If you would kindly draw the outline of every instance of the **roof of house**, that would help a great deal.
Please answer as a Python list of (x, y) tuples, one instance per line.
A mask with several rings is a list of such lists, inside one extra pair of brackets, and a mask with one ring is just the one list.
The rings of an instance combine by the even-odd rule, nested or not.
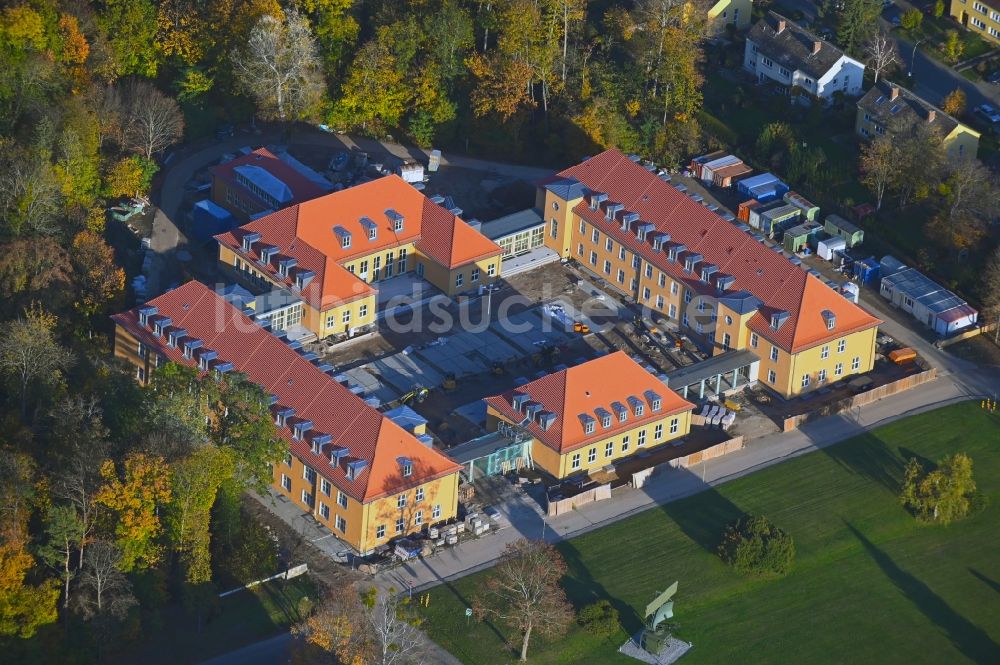
[[(912, 267), (906, 267), (887, 276), (883, 277), (882, 282), (889, 284), (895, 289), (920, 303), (929, 310), (940, 316), (959, 307), (959, 312), (975, 312), (964, 300)], [(957, 320), (958, 316), (952, 319), (943, 317), (947, 320)]]
[[(419, 250), (437, 262), (451, 269), (479, 259), (501, 254), (501, 248), (443, 207), (434, 203), (397, 175), (387, 176), (279, 210), (215, 238), (233, 251), (256, 260), (255, 249), (265, 245), (277, 247), (277, 253), (267, 266), (255, 265), (274, 279), (291, 287), (294, 283), (296, 271), (309, 270), (317, 276), (302, 291), (304, 299), (315, 308), (322, 309), (372, 293), (376, 289), (343, 267), (343, 263), (378, 251), (412, 243)], [(298, 264), (286, 279), (278, 276), (277, 262), (286, 257), (296, 258)], [(242, 238), (249, 233), (261, 234), (249, 253), (242, 250)], [(395, 231), (395, 219), (402, 217), (402, 231)], [(370, 228), (375, 230), (376, 238), (370, 239)], [(344, 236), (351, 239), (345, 248)]]
[[(360, 501), (366, 502), (458, 471), (460, 466), (443, 454), (421, 443), (411, 434), (376, 410), (280, 340), (244, 315), (205, 285), (192, 281), (148, 302), (158, 310), (145, 327), (139, 323), (138, 307), (113, 316), (113, 320), (149, 347), (174, 362), (196, 366), (197, 359), (184, 359), (181, 349), (167, 346), (165, 336), (172, 330), (187, 330), (182, 340), (192, 338), (202, 340), (203, 346), (195, 355), (211, 349), (218, 354), (212, 365), (226, 362), (278, 399), (272, 409), (291, 407), (295, 412), (288, 425), (311, 420), (312, 428), (304, 438), (295, 439), (289, 426), (277, 430), (296, 456), (349, 495)], [(346, 464), (358, 460), (367, 462), (364, 468), (352, 481), (346, 477)], [(330, 449), (336, 447), (348, 448), (348, 457), (335, 467), (330, 461)], [(171, 325), (164, 330), (164, 338), (157, 337), (150, 324), (165, 317), (171, 318)], [(320, 455), (312, 452), (312, 438), (321, 433), (330, 435), (332, 440), (321, 446)], [(413, 474), (405, 478), (401, 475), (399, 458), (412, 460)]]
[(898, 126), (911, 127), (918, 123), (928, 123), (933, 127), (940, 130), (943, 137), (948, 135), (962, 123), (935, 106), (906, 89), (883, 79), (876, 84), (857, 102), (857, 106), (872, 117), (879, 124), (891, 130)]
[[(586, 184), (590, 191), (607, 193), (608, 201), (623, 204), (624, 210), (639, 213), (642, 223), (654, 224), (653, 231), (669, 233), (672, 239), (663, 249), (681, 242), (689, 254), (701, 254), (703, 264), (711, 263), (718, 267), (717, 275), (729, 275), (735, 278), (729, 290), (747, 290), (763, 302), (762, 308), (749, 321), (750, 328), (786, 351), (794, 352), (846, 334), (878, 325), (880, 321), (789, 261), (787, 257), (777, 254), (715, 213), (693, 201), (613, 148), (559, 173), (560, 177), (573, 177)], [(654, 250), (651, 244), (652, 233), (642, 242), (632, 230), (622, 230), (620, 219), (608, 220), (604, 209), (592, 210), (587, 197), (573, 208), (576, 214), (687, 287), (699, 293), (716, 294), (715, 286), (699, 280), (700, 269), (686, 273), (683, 260), (671, 262), (665, 252)], [(790, 316), (776, 331), (770, 325), (771, 313), (788, 312)], [(834, 311), (837, 323), (833, 330), (828, 330), (822, 310)]]
[(824, 221), (833, 227), (852, 235), (863, 231), (860, 228), (851, 222), (836, 214), (830, 213), (832, 214), (827, 215)]
[[(515, 395), (526, 395), (529, 403), (540, 403), (542, 413), (553, 413), (555, 417), (548, 429), (543, 429), (537, 417), (524, 426), (535, 438), (559, 453), (564, 453), (635, 428), (640, 425), (693, 409), (694, 405), (671, 390), (621, 350), (545, 376), (501, 394), (486, 398), (486, 403), (503, 416), (516, 423), (522, 422), (526, 417), (523, 406), (520, 411), (514, 407)], [(585, 422), (588, 418), (594, 421), (594, 430), (590, 435), (585, 432)], [(643, 415), (635, 415), (634, 404), (643, 404)], [(611, 416), (609, 427), (603, 427), (603, 415)], [(618, 416), (623, 407), (628, 412), (623, 423)], [(661, 409), (654, 411), (652, 407), (655, 400), (659, 400)]]
[[(792, 71), (800, 71), (814, 79), (818, 79), (825, 75), (844, 55), (843, 51), (783, 16), (772, 11), (753, 25), (746, 38), (756, 44), (758, 52), (772, 60), (776, 64)], [(813, 48), (816, 43), (820, 44), (818, 52)]]
[[(286, 205), (304, 201), (323, 195), (326, 191), (297, 170), (294, 166), (281, 159), (265, 148), (262, 147), (223, 164), (216, 165), (209, 170), (215, 176), (243, 188), (246, 193), (256, 196), (252, 191), (247, 189), (237, 181), (236, 174), (241, 173), (271, 195), (279, 204)], [(273, 202), (261, 199), (260, 202), (268, 208)]]
[(539, 226), (545, 223), (540, 211), (534, 208), (524, 209), (482, 224), (481, 232), (492, 240), (497, 240), (506, 236)]

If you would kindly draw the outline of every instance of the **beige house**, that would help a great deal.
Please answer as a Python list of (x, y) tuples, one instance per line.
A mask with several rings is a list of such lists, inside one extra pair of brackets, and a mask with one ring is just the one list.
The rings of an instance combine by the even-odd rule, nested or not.
[(1000, 43), (1000, 0), (951, 0), (949, 12), (950, 16), (960, 23), (967, 29), (977, 33), (987, 40), (996, 43)]
[(869, 138), (911, 130), (919, 123), (925, 123), (941, 134), (946, 153), (950, 159), (973, 158), (977, 156), (980, 134), (908, 90), (888, 81), (880, 81), (857, 102), (856, 131), (862, 137)]

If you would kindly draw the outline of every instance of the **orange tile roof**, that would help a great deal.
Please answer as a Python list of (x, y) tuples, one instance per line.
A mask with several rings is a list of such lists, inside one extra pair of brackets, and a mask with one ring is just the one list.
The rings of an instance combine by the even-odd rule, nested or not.
[[(478, 259), (501, 254), (503, 250), (498, 245), (473, 229), (462, 220), (430, 200), (396, 175), (390, 175), (302, 203), (263, 217), (232, 231), (216, 236), (217, 241), (242, 255), (241, 240), (245, 233), (256, 232), (262, 234), (259, 243), (278, 246), (278, 255), (266, 269), (277, 280), (276, 261), (285, 256), (295, 257), (302, 268), (313, 271), (318, 277), (302, 294), (313, 307), (323, 308), (373, 292), (373, 288), (343, 268), (341, 264), (377, 252), (413, 243), (418, 250), (450, 269)], [(403, 217), (403, 229), (396, 233), (390, 215), (393, 211)], [(350, 233), (350, 247), (344, 248), (339, 233)], [(376, 238), (370, 241), (367, 223), (376, 228)], [(293, 278), (285, 281), (291, 286)]]
[[(677, 190), (618, 151), (611, 149), (559, 173), (556, 177), (577, 179), (591, 191), (607, 193), (609, 202), (624, 204), (624, 210), (639, 213), (641, 221), (653, 224), (653, 232), (665, 232), (671, 235), (670, 244), (683, 243), (687, 248), (686, 254), (700, 254), (703, 258), (693, 273), (684, 271), (683, 254), (678, 262), (669, 262), (666, 252), (654, 250), (649, 239), (641, 242), (632, 230), (622, 230), (619, 218), (607, 221), (603, 207), (593, 212), (586, 196), (574, 209), (574, 213), (659, 269), (695, 292), (714, 295), (715, 287), (699, 280), (701, 264), (715, 264), (719, 275), (729, 275), (735, 278), (731, 291), (748, 290), (765, 304), (751, 321), (751, 329), (786, 351), (795, 352), (846, 334), (878, 325), (881, 321), (781, 255), (758, 242), (751, 236)], [(771, 313), (786, 311), (790, 317), (775, 331), (770, 326)], [(836, 325), (833, 331), (825, 330), (824, 309), (836, 313)], [(819, 325), (829, 334), (821, 337)]]
[[(209, 170), (213, 176), (221, 178), (232, 184), (240, 187), (249, 194), (254, 194), (238, 183), (234, 174), (234, 169), (239, 166), (246, 165), (257, 166), (267, 171), (287, 186), (293, 195), (292, 202), (302, 202), (323, 195), (325, 191), (267, 149), (262, 147), (223, 164), (216, 165)], [(261, 205), (268, 206), (267, 202), (260, 200)]]
[[(349, 495), (360, 501), (366, 502), (459, 471), (462, 467), (443, 454), (424, 444), (329, 376), (273, 335), (262, 328), (203, 284), (192, 281), (147, 303), (159, 310), (146, 327), (139, 324), (138, 307), (111, 317), (149, 347), (174, 362), (195, 365), (198, 361), (184, 358), (181, 349), (166, 346), (166, 335), (160, 339), (154, 334), (151, 323), (168, 316), (173, 324), (165, 330), (187, 329), (187, 337), (203, 341), (203, 350), (213, 350), (219, 355), (212, 365), (225, 361), (277, 398), (276, 406), (293, 408), (296, 412), (289, 425), (305, 420), (312, 421), (312, 429), (305, 439), (295, 439), (287, 426), (278, 430), (296, 456)], [(329, 454), (331, 447), (346, 447), (349, 451), (347, 458), (337, 466), (330, 465)], [(364, 460), (368, 465), (352, 480), (347, 479), (345, 462)], [(310, 438), (319, 433), (330, 434), (331, 442), (323, 445), (319, 455), (312, 452)], [(401, 478), (399, 459), (404, 457), (412, 461), (413, 475)]]
[[(555, 414), (555, 419), (546, 431), (536, 419), (526, 426), (533, 436), (559, 453), (565, 453), (664, 417), (693, 409), (694, 405), (671, 390), (622, 351), (618, 351), (573, 367), (550, 374), (504, 393), (486, 398), (486, 403), (505, 417), (516, 423), (525, 418), (523, 411), (516, 411), (513, 405), (514, 396), (519, 393), (527, 394), (530, 401), (541, 403), (541, 409)], [(587, 435), (581, 414), (586, 414), (595, 419), (595, 432)], [(638, 417), (633, 414), (630, 398), (640, 400), (644, 407), (644, 414)], [(597, 409), (603, 409), (611, 415), (611, 427), (603, 428)], [(654, 412), (648, 390), (661, 399), (661, 410)], [(626, 422), (620, 422), (616, 408), (619, 404), (629, 410)]]

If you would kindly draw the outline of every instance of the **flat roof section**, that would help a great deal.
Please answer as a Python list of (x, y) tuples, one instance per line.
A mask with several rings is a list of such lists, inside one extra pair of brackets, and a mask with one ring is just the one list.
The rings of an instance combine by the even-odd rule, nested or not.
[(748, 350), (740, 350), (738, 351), (731, 351), (711, 357), (698, 363), (667, 373), (667, 386), (674, 390), (698, 383), (715, 377), (721, 374), (726, 374), (760, 361), (754, 353)]
[(497, 241), (501, 238), (544, 224), (544, 220), (539, 210), (533, 208), (523, 210), (486, 222), (482, 223), (481, 232), (489, 239)]

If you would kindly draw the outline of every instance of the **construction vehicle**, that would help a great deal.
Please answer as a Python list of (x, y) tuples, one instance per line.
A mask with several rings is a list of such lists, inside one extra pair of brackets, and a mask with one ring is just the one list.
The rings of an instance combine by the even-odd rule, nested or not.
[(412, 403), (422, 403), (429, 393), (428, 389), (420, 385), (416, 385), (411, 391), (405, 394), (400, 399), (400, 404), (405, 405)]
[(442, 388), (447, 391), (450, 391), (455, 389), (457, 385), (457, 382), (455, 374), (451, 372), (447, 372), (444, 376), (442, 384)]

